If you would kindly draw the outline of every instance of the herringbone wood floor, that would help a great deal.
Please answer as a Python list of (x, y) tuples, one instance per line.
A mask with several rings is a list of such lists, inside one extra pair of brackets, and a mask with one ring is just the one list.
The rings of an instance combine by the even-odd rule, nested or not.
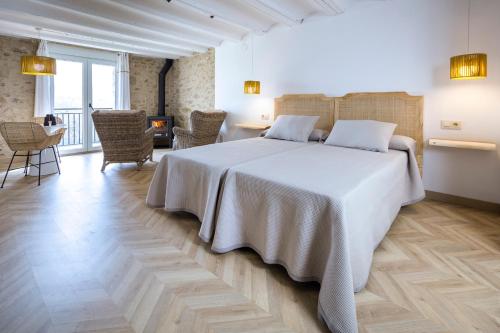
[[(279, 266), (264, 265), (256, 254), (248, 249), (215, 256), (197, 237), (198, 221), (188, 214), (171, 214), (145, 207), (145, 196), (155, 165), (149, 164), (139, 173), (132, 164), (111, 165), (104, 174), (99, 172), (101, 158), (99, 154), (63, 157), (62, 175), (45, 177), (40, 187), (36, 187), (35, 179), (16, 172), (7, 181), (6, 188), (0, 191), (0, 332), (328, 332), (316, 318), (318, 285), (294, 283)], [(356, 295), (360, 332), (500, 332), (500, 215), (429, 201), (403, 209), (388, 235), (376, 252), (368, 288)]]

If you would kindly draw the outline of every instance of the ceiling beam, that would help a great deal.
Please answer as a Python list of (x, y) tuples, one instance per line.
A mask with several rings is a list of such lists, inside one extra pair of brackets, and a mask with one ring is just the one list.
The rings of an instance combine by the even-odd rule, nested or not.
[(191, 52), (205, 52), (210, 47), (217, 46), (216, 42), (202, 44), (176, 38), (162, 32), (155, 30), (151, 30), (138, 27), (130, 22), (125, 23), (97, 17), (69, 9), (37, 1), (15, 0), (17, 1), (0, 2), (0, 11), (6, 11), (15, 12), (21, 14), (28, 14), (39, 19), (42, 24), (44, 20), (58, 21), (62, 24), (84, 26), (91, 30), (120, 35), (126, 37), (130, 37), (169, 47), (181, 49)]
[(206, 52), (208, 48), (218, 46), (225, 40), (240, 41), (250, 33), (261, 34), (268, 32), (275, 25), (296, 26), (311, 16), (338, 15), (359, 0), (175, 0), (169, 1), (159, 0), (0, 0), (0, 16), (3, 32), (11, 34), (9, 27), (21, 35), (27, 37), (38, 37), (35, 28), (40, 27), (48, 40), (105, 49), (118, 50), (145, 55), (168, 56), (172, 58), (191, 55), (195, 52)]
[(81, 36), (68, 35), (58, 31), (42, 30), (38, 32), (31, 26), (25, 25), (18, 23), (6, 21), (0, 19), (0, 33), (3, 35), (22, 37), (37, 39), (44, 39), (48, 41), (73, 45), (99, 49), (113, 51), (118, 51), (158, 58), (167, 58), (176, 59), (180, 57), (178, 54), (173, 54), (162, 51), (158, 51), (140, 47), (140, 46), (121, 45), (112, 41), (103, 41), (85, 38)]
[(0, 19), (10, 23), (21, 22), (25, 25), (41, 28), (46, 31), (59, 32), (60, 35), (67, 35), (68, 37), (89, 40), (101, 41), (102, 42), (108, 41), (113, 45), (121, 45), (121, 47), (128, 47), (132, 46), (136, 49), (140, 49), (149, 50), (156, 53), (162, 53), (174, 54), (178, 56), (188, 56), (193, 55), (191, 51), (161, 44), (159, 44), (142, 39), (109, 32), (108, 33), (98, 30), (93, 30), (85, 26), (73, 25), (62, 23), (58, 21), (47, 19), (41, 19), (28, 14), (6, 11), (0, 11)]
[(234, 25), (222, 24), (213, 24), (217, 23), (207, 15), (200, 14), (198, 11), (191, 11), (192, 18), (188, 18), (183, 15), (173, 15), (169, 13), (171, 11), (172, 7), (170, 3), (159, 4), (155, 3), (147, 4), (133, 0), (106, 0), (114, 6), (121, 7), (127, 10), (132, 11), (139, 15), (142, 15), (157, 19), (165, 20), (172, 24), (196, 34), (206, 34), (223, 40), (240, 41), (247, 31), (240, 31), (243, 29), (235, 29)]
[(261, 0), (244, 0), (245, 4), (246, 4), (254, 8), (263, 14), (271, 18), (277, 22), (289, 27), (297, 25), (301, 23), (295, 19), (284, 14), (282, 10), (279, 10), (269, 5), (269, 1), (265, 2)]
[(176, 5), (192, 9), (209, 16), (213, 16), (213, 20), (218, 20), (238, 27), (244, 29), (249, 32), (253, 32), (257, 34), (262, 34), (270, 29), (272, 25), (263, 25), (256, 20), (249, 17), (251, 15), (246, 15), (236, 9), (232, 5), (237, 4), (236, 0), (228, 3), (212, 2), (205, 0), (175, 0)]
[(325, 13), (331, 15), (338, 15), (344, 12), (346, 3), (346, 0), (313, 0), (315, 4), (319, 6), (322, 10)]
[(63, 11), (80, 17), (83, 22), (87, 22), (94, 24), (98, 22), (102, 24), (114, 25), (117, 27), (140, 31), (151, 35), (152, 39), (161, 38), (167, 38), (179, 44), (191, 45), (195, 47), (207, 48), (217, 46), (223, 41), (219, 38), (213, 37), (180, 30), (167, 22), (169, 21), (156, 18), (154, 19), (142, 16), (134, 15), (105, 6), (109, 3), (99, 0), (70, 1), (52, 0), (31, 0), (30, 2), (54, 11), (55, 10)]

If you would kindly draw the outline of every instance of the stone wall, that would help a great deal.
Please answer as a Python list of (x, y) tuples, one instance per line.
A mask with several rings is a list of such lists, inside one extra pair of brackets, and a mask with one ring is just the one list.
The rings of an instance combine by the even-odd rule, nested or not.
[(211, 48), (208, 52), (176, 60), (173, 66), (167, 75), (167, 96), (168, 110), (174, 115), (176, 125), (186, 128), (191, 111), (196, 110), (203, 111), (213, 109), (215, 102), (215, 50)]
[(148, 115), (157, 115), (158, 95), (158, 74), (163, 66), (165, 60), (156, 58), (148, 58), (134, 55), (130, 55), (129, 60), (130, 78), (131, 108), (135, 110), (145, 110)]
[[(20, 56), (33, 54), (36, 52), (37, 44), (34, 40), (15, 38), (0, 36), (0, 121), (28, 121), (33, 117), (35, 85), (35, 76), (23, 75), (20, 72)], [(0, 136), (0, 164), (4, 164), (11, 156), (11, 152), (4, 141)]]

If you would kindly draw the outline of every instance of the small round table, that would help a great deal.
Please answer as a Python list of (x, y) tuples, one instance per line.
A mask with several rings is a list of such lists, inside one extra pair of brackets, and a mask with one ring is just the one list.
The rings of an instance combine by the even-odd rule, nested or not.
[[(30, 157), (30, 164), (38, 166), (39, 160), (39, 156), (41, 156), (41, 163), (47, 163), (41, 165), (41, 175), (48, 175), (58, 173), (58, 169), (56, 163), (57, 157), (52, 149), (49, 148), (42, 151), (41, 155), (34, 155)], [(44, 126), (44, 129), (47, 135), (51, 135), (55, 133), (59, 129), (68, 127), (64, 124), (57, 124), (59, 125), (48, 126)], [(34, 176), (38, 177), (38, 167), (29, 166), (28, 176)], [(33, 151), (32, 154), (38, 154), (39, 151)]]

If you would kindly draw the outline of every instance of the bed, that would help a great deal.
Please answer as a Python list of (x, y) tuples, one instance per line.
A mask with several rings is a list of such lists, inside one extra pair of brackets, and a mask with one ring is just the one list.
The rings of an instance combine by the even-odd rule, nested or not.
[(319, 305), (320, 315), (333, 331), (356, 332), (354, 293), (364, 287), (368, 278), (373, 252), (387, 232), (402, 206), (423, 199), (423, 194), (416, 159), (410, 160), (408, 152), (391, 150), (387, 154), (321, 145), (288, 152), (285, 159), (275, 156), (234, 167), (229, 170), (224, 185), (212, 248), (216, 252), (225, 252), (242, 247), (249, 247), (258, 252), (266, 263), (277, 263), (285, 266), (290, 276), (297, 281), (317, 281), (321, 284)]
[(416, 146), (393, 150), (385, 154), (319, 144), (309, 144), (267, 139), (255, 139), (206, 147), (170, 154), (159, 164), (148, 195), (148, 205), (162, 206), (169, 210), (184, 210), (194, 212), (202, 222), (200, 237), (206, 241), (213, 237), (212, 249), (217, 252), (225, 252), (241, 247), (251, 247), (268, 263), (278, 263), (285, 267), (292, 278), (298, 281), (318, 281), (321, 285), (318, 308), (318, 314), (333, 332), (357, 332), (354, 292), (361, 290), (367, 282), (374, 251), (387, 232), (402, 206), (421, 200), (424, 193), (419, 171), (422, 163), (422, 97), (410, 96), (405, 93), (368, 93), (364, 94), (351, 94), (338, 98), (319, 95), (288, 95), (275, 100), (275, 114), (321, 115), (318, 128), (331, 129), (334, 121), (346, 119), (372, 119), (399, 124), (395, 133), (416, 139)]
[(371, 119), (397, 123), (399, 128), (398, 134), (414, 137), (418, 144), (414, 147), (409, 145), (386, 153), (323, 145), (322, 144), (287, 152), (285, 156), (270, 156), (233, 167), (228, 170), (220, 198), (220, 205), (212, 248), (216, 252), (225, 252), (242, 247), (249, 247), (255, 250), (265, 262), (283, 265), (291, 277), (298, 281), (317, 281), (321, 285), (318, 308), (318, 314), (333, 332), (357, 332), (356, 309), (353, 294), (365, 286), (368, 279), (374, 251), (389, 229), (401, 207), (421, 200), (425, 196), (419, 170), (422, 146), (421, 125), (421, 99), (401, 93), (391, 94), (352, 94), (336, 100), (335, 119)]
[[(288, 151), (303, 148), (315, 143), (305, 143), (257, 138), (234, 141), (198, 147), (170, 152), (163, 156), (157, 167), (149, 188), (146, 200), (148, 206), (156, 208), (163, 208), (168, 211), (182, 211), (194, 214), (201, 222), (199, 237), (208, 243), (212, 238), (214, 229), (218, 195), (226, 173), (231, 167), (272, 155), (283, 154)], [(333, 124), (334, 106), (333, 99), (320, 94), (311, 94), (309, 95), (295, 95), (290, 99), (286, 96), (276, 101), (282, 114), (296, 114), (300, 112), (317, 115), (320, 117), (315, 127), (330, 131)]]

